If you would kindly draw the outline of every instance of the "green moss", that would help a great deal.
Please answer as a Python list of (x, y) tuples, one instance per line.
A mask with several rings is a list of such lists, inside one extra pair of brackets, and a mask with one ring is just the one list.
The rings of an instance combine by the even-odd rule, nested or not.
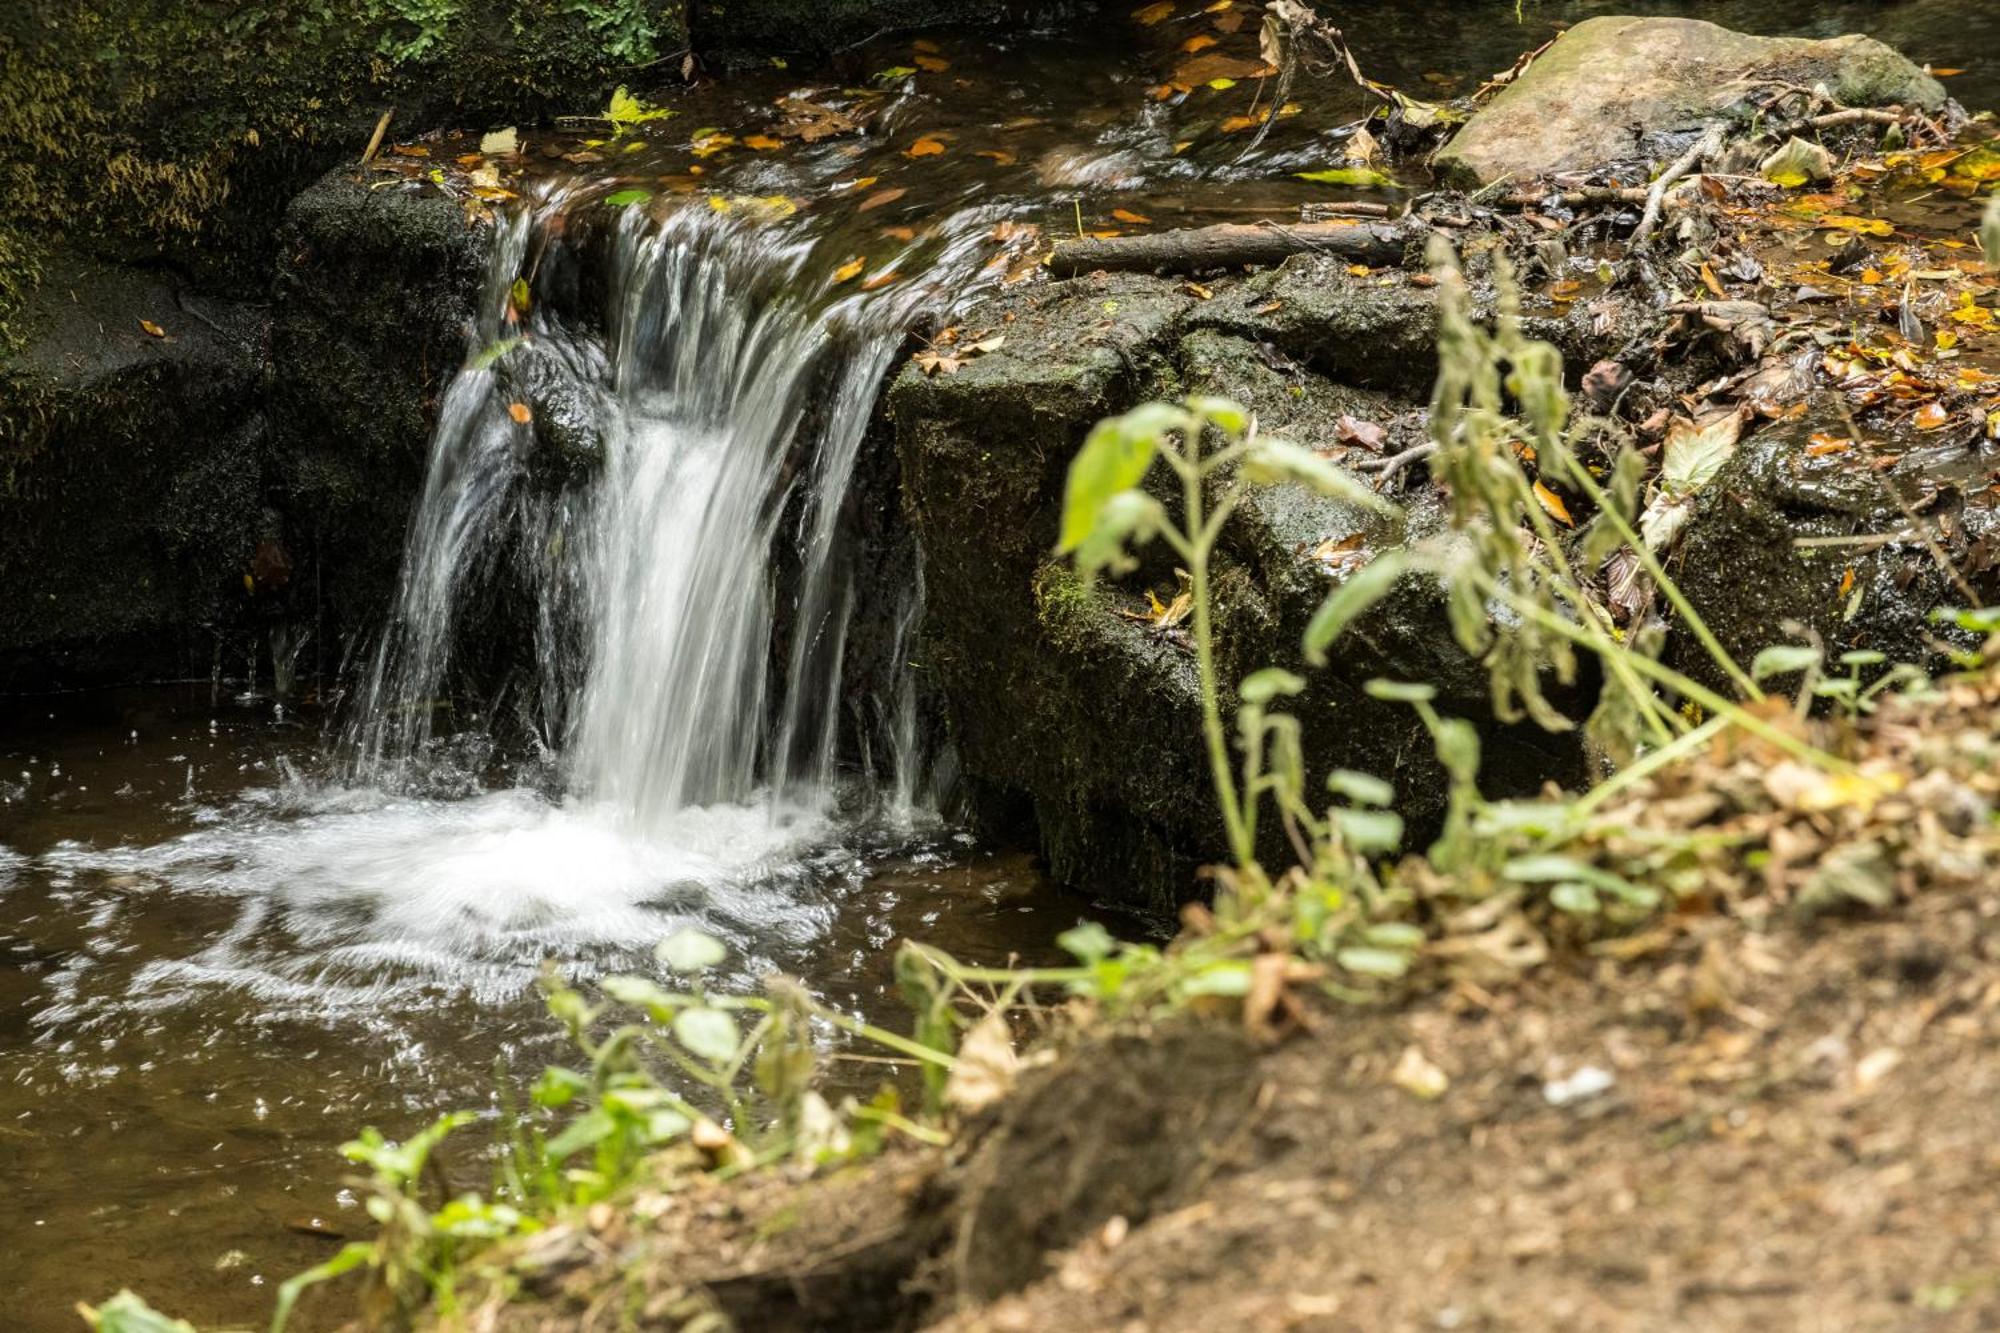
[(52, 241), (81, 242), (120, 258), (169, 257), (239, 283), (265, 274), (273, 219), (288, 197), (344, 154), (358, 154), (381, 110), (395, 108), (397, 134), (408, 135), (443, 124), (499, 123), (592, 107), (632, 69), (686, 46), (685, 0), (260, 0), (219, 9), (172, 0), (27, 0), (0, 19), (0, 348), (22, 337), (9, 319), (38, 276)]

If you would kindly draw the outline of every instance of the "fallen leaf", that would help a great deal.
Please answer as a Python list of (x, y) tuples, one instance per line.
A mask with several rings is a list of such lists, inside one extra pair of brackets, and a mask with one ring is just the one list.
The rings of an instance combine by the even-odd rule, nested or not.
[(898, 278), (897, 270), (889, 269), (871, 275), (861, 283), (861, 290), (870, 292), (878, 290), (889, 285)]
[(517, 423), (523, 425), (531, 424), (532, 418), (532, 413), (528, 405), (522, 402), (516, 401), (509, 404), (508, 411), (510, 417)]
[(1934, 401), (1924, 405), (1916, 414), (1914, 424), (1919, 431), (1930, 431), (1940, 429), (1947, 425), (1950, 419), (1950, 414), (1942, 404)]
[(946, 59), (939, 56), (921, 54), (914, 57), (915, 64), (922, 69), (931, 72), (944, 72), (950, 68), (950, 62)]
[(1219, 129), (1224, 133), (1236, 133), (1259, 126), (1263, 121), (1263, 117), (1252, 115), (1235, 115), (1226, 118), (1220, 122)]
[(1336, 422), (1336, 439), (1343, 444), (1357, 445), (1380, 454), (1387, 446), (1386, 428), (1377, 423), (1356, 418), (1344, 413)]
[(893, 187), (873, 194), (864, 199), (858, 207), (857, 212), (867, 212), (894, 202), (907, 194), (907, 188)]
[(1211, 35), (1201, 34), (1190, 38), (1181, 45), (1181, 52), (1188, 54), (1196, 54), (1203, 50), (1216, 45), (1219, 39)]
[(1569, 513), (1563, 500), (1554, 492), (1538, 480), (1533, 485), (1533, 493), (1544, 510), (1550, 515), (1566, 526), (1575, 526)]
[(904, 151), (907, 156), (914, 158), (943, 154), (946, 150), (945, 144), (937, 138), (926, 136), (919, 138)]
[(1173, 15), (1174, 5), (1171, 0), (1157, 0), (1132, 12), (1132, 17), (1144, 26), (1155, 26)]
[(975, 1115), (1004, 1098), (1013, 1085), (1021, 1064), (1013, 1048), (1010, 1033), (1002, 1011), (996, 1008), (974, 1025), (960, 1042), (953, 1067), (944, 1089), (945, 1104), (964, 1115)]
[(866, 261), (865, 257), (857, 257), (838, 267), (833, 276), (834, 283), (844, 283), (851, 280), (859, 275), (865, 267)]
[(773, 137), (762, 134), (752, 134), (746, 136), (742, 141), (743, 146), (759, 151), (774, 151), (782, 148), (782, 141)]
[(1894, 232), (1893, 224), (1884, 219), (1835, 214), (1821, 217), (1816, 225), (1822, 228), (1835, 229), (1866, 235), (1888, 236)]
[(1152, 221), (1149, 217), (1124, 208), (1114, 208), (1111, 213), (1112, 217), (1122, 222), (1137, 225), (1147, 224)]
[(975, 151), (976, 156), (987, 158), (1002, 166), (1012, 165), (1017, 161), (1017, 157), (1014, 153), (1004, 150), (984, 149)]
[(137, 321), (143, 332), (156, 339), (164, 339), (168, 336), (162, 326), (153, 321), (141, 318)]
[(519, 140), (517, 130), (511, 127), (483, 135), (480, 141), (479, 150), (481, 154), (503, 156), (515, 154), (519, 151)]

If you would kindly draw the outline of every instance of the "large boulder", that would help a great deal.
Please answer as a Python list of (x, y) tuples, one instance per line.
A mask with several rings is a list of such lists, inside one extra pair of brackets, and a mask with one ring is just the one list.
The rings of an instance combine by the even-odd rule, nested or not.
[[(1344, 420), (1384, 426), (1394, 449), (1423, 439), (1421, 402), (1435, 357), (1432, 293), (1399, 279), (1357, 278), (1335, 261), (1301, 257), (1276, 270), (1203, 288), (1137, 275), (1082, 278), (983, 306), (977, 320), (1007, 327), (1005, 346), (946, 377), (905, 369), (888, 391), (907, 504), (926, 557), (927, 635), (918, 661), (939, 698), (980, 816), (1033, 834), (1057, 880), (1088, 892), (1158, 909), (1199, 891), (1195, 867), (1226, 854), (1201, 735), (1196, 667), (1184, 629), (1163, 631), (1143, 622), (1147, 591), (1171, 599), (1176, 582), (1170, 553), (1156, 546), (1130, 577), (1087, 586), (1053, 550), (1067, 465), (1092, 423), (1147, 400), (1196, 392), (1228, 395), (1254, 408), (1265, 431), (1339, 452)], [(1394, 781), (1415, 839), (1440, 815), (1446, 786), (1427, 735), (1409, 710), (1375, 701), (1361, 688), (1372, 677), (1423, 679), (1440, 687), (1440, 707), (1481, 726), (1491, 789), (1518, 791), (1581, 775), (1575, 741), (1493, 721), (1483, 667), (1458, 650), (1446, 622), (1442, 588), (1415, 577), (1354, 629), (1296, 703), (1315, 780), (1336, 766), (1366, 770)], [(1302, 669), (1303, 625), (1331, 588), (1370, 551), (1438, 532), (1445, 522), (1434, 497), (1419, 498), (1396, 524), (1290, 486), (1256, 492), (1226, 533), (1215, 577), (1225, 716), (1234, 717), (1233, 682), (1267, 664)], [(1266, 827), (1267, 853), (1277, 865), (1286, 858), (1280, 832)]]
[(1584, 21), (1569, 31), (1464, 126), (1437, 157), (1435, 165), (1447, 182), (1470, 189), (1497, 181), (1672, 157), (1709, 122), (1750, 119), (1759, 87), (1824, 85), (1839, 101), (1852, 106), (1904, 105), (1936, 110), (1947, 101), (1943, 86), (1913, 63), (1873, 38), (1855, 35), (1824, 39), (1758, 37), (1692, 19), (1609, 16)]

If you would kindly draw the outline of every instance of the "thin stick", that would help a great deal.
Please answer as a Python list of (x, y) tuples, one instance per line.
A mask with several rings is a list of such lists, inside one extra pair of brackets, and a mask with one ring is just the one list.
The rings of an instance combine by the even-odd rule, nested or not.
[(378, 152), (394, 113), (394, 107), (384, 110), (379, 118), (372, 135), (360, 159), (360, 165), (364, 167), (368, 165)]
[(1654, 181), (1648, 193), (1646, 203), (1639, 222), (1630, 239), (1635, 244), (1646, 240), (1658, 224), (1667, 189), (1706, 157), (1719, 151), (1722, 143), (1722, 126), (1712, 124), (1695, 143)]

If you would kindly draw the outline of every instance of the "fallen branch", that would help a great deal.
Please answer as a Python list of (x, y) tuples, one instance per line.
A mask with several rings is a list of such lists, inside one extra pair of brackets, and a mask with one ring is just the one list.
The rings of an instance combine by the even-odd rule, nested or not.
[(1683, 155), (1672, 164), (1652, 183), (1641, 218), (1631, 237), (1632, 243), (1637, 244), (1646, 240), (1658, 224), (1666, 192), (1674, 183), (1708, 157), (1720, 151), (1724, 137), (1721, 125), (1711, 125)]
[(1128, 236), (1058, 241), (1049, 263), (1060, 277), (1098, 270), (1184, 272), (1249, 265), (1271, 265), (1298, 253), (1327, 253), (1351, 262), (1377, 266), (1398, 265), (1422, 228), (1400, 223), (1330, 221), (1281, 224), (1267, 221), (1253, 224), (1224, 224)]

